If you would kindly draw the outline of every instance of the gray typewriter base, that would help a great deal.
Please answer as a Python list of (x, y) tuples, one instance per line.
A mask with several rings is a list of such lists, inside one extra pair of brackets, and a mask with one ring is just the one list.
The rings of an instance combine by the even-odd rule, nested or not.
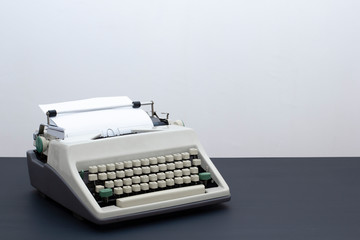
[(121, 216), (104, 219), (98, 219), (84, 206), (62, 178), (51, 166), (39, 160), (33, 150), (29, 150), (27, 153), (27, 162), (31, 185), (45, 195), (69, 209), (74, 213), (96, 224), (106, 224), (150, 216), (193, 208), (229, 201), (231, 196), (203, 201), (190, 203), (172, 207), (164, 208), (156, 210)]

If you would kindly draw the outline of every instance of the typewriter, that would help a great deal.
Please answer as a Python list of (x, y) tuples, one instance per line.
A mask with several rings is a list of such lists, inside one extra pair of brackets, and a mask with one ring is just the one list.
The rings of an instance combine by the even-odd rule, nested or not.
[[(59, 105), (46, 105), (40, 106), (47, 117), (47, 124), (40, 124), (39, 129), (33, 135), (35, 150), (27, 150), (27, 162), (31, 185), (44, 195), (54, 200), (70, 210), (77, 216), (97, 224), (104, 224), (176, 211), (229, 201), (231, 197), (229, 187), (207, 155), (193, 130), (187, 127), (180, 121), (170, 121), (167, 115), (162, 119), (154, 110), (154, 102), (134, 102), (126, 97), (107, 98), (100, 104), (92, 104), (94, 99), (69, 102)], [(98, 116), (94, 128), (89, 127), (92, 123), (84, 122), (83, 117), (93, 116)], [(67, 130), (73, 128), (79, 128), (80, 124), (89, 125), (73, 134)], [(147, 105), (151, 106), (151, 112), (147, 113), (141, 108)], [(116, 113), (111, 117), (107, 116), (109, 112)], [(76, 124), (78, 118), (83, 119)], [(139, 118), (143, 121), (140, 125)]]

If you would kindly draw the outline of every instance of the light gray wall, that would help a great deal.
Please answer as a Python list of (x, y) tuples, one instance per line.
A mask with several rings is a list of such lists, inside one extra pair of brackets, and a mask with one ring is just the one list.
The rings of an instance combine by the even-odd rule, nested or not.
[(38, 104), (74, 100), (93, 97), (126, 95), (135, 100), (154, 100), (158, 112), (171, 112), (171, 117), (183, 119), (188, 126), (196, 130), (209, 155), (215, 157), (256, 156), (360, 156), (360, 150), (360, 1), (279, 1), (230, 1), (188, 0), (174, 1), (64, 0), (60, 1), (38, 0), (12, 0), (0, 2), (0, 51), (1, 115), (0, 124), (1, 138), (0, 156), (25, 156), (25, 151), (32, 148), (32, 133), (45, 118), (38, 108)]

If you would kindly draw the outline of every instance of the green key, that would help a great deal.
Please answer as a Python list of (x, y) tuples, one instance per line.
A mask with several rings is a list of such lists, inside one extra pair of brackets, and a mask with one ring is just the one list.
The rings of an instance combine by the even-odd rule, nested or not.
[(201, 172), (203, 173), (199, 173), (199, 179), (202, 180), (210, 180), (211, 179), (211, 175), (210, 172)]
[(85, 175), (84, 170), (81, 170), (79, 173), (81, 178), (83, 179), (84, 177), (84, 173)]
[(104, 188), (106, 189), (101, 189), (99, 192), (99, 196), (103, 198), (112, 196), (113, 194), (112, 189), (110, 188)]

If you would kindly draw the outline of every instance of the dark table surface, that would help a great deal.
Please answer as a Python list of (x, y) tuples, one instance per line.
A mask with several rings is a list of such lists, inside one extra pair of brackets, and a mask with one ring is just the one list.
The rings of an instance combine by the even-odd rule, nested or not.
[(86, 221), (81, 221), (73, 217), (72, 213), (48, 198), (43, 198), (30, 185), (25, 158), (0, 158), (1, 201), (0, 210), (0, 239), (146, 239), (267, 239), (327, 239), (360, 239), (360, 158), (242, 158), (212, 159), (229, 185), (232, 196), (232, 201), (222, 204), (126, 222), (113, 224), (108, 226), (97, 226)]

